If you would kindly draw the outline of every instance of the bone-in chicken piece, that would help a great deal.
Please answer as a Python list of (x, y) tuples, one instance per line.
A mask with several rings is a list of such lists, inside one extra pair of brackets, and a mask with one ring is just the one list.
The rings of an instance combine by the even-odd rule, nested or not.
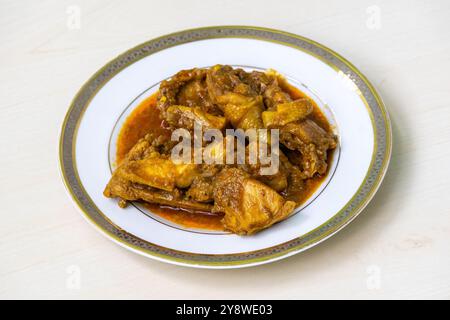
[(202, 177), (198, 176), (194, 180), (186, 194), (189, 198), (199, 202), (213, 202), (213, 195), (214, 191), (213, 187), (212, 178), (208, 177)]
[(245, 130), (252, 128), (254, 129), (263, 128), (263, 123), (261, 117), (263, 106), (262, 97), (258, 96), (250, 97), (234, 93), (228, 93), (217, 97), (217, 102), (219, 106), (221, 106), (226, 118), (229, 119), (233, 127)]
[(323, 129), (313, 121), (306, 118), (313, 112), (313, 107), (311, 103), (308, 99), (299, 99), (294, 101), (278, 86), (278, 80), (275, 78), (272, 83), (267, 86), (263, 94), (265, 103), (268, 107), (267, 111), (263, 112), (262, 117), (265, 127), (270, 128), (276, 128), (280, 129), (280, 142), (289, 149), (298, 152), (295, 163), (302, 171), (302, 175), (304, 179), (313, 177), (316, 173), (321, 174), (326, 173), (327, 167), (327, 150), (336, 148), (336, 140), (334, 136)]
[(252, 178), (247, 174), (241, 170), (236, 168), (229, 168), (221, 171), (215, 180), (214, 189), (214, 206), (213, 211), (225, 213), (222, 222), (225, 228), (237, 234), (246, 235), (252, 234), (286, 218), (292, 213), (296, 205), (294, 201), (286, 201), (276, 191), (264, 184)]
[(229, 119), (234, 128), (240, 128), (245, 130), (251, 128), (257, 129), (263, 127), (261, 114), (264, 109), (263, 99), (261, 95), (256, 91), (254, 87), (244, 82), (244, 71), (240, 69), (233, 69), (228, 66), (223, 66), (217, 65), (208, 70), (206, 80), (209, 94), (213, 102), (219, 106), (227, 119)]
[(224, 128), (227, 122), (225, 117), (212, 115), (205, 112), (199, 107), (190, 107), (178, 105), (174, 105), (167, 108), (166, 113), (166, 121), (174, 128), (184, 128), (190, 130), (194, 130), (194, 123), (196, 123), (203, 127), (203, 129), (211, 129), (213, 128), (221, 130)]
[(222, 115), (221, 111), (217, 106), (213, 104), (208, 93), (208, 89), (206, 83), (206, 69), (201, 69), (195, 68), (188, 70), (182, 70), (169, 79), (162, 82), (160, 86), (157, 103), (157, 107), (160, 111), (162, 119), (166, 119), (167, 115), (166, 112), (169, 107), (175, 105), (180, 105), (188, 107), (199, 107), (204, 113), (214, 115)]
[(324, 130), (312, 120), (307, 119), (301, 122), (290, 123), (284, 126), (280, 130), (280, 140), (289, 150), (298, 150), (301, 155), (301, 160), (300, 164), (302, 171), (306, 178), (312, 177), (315, 173), (324, 174), (327, 168), (327, 150), (336, 148), (337, 143), (336, 142), (335, 137), (328, 133)]
[(149, 157), (141, 160), (129, 161), (121, 165), (113, 174), (125, 180), (163, 190), (172, 191), (176, 188), (184, 188), (189, 187), (197, 173), (195, 164), (176, 164), (169, 159), (166, 159), (158, 157)]
[(207, 212), (212, 210), (212, 205), (207, 203), (202, 203), (188, 199), (177, 189), (175, 189), (171, 192), (165, 191), (134, 183), (128, 180), (123, 179), (118, 176), (113, 176), (106, 187), (103, 194), (109, 198), (118, 198), (122, 200), (118, 204), (122, 207), (126, 206), (126, 201), (131, 201), (142, 200), (146, 202), (191, 210), (203, 211)]
[(159, 135), (152, 133), (148, 133), (136, 143), (126, 155), (122, 162), (124, 162), (132, 160), (136, 160), (163, 155), (165, 156), (169, 154), (176, 142), (170, 140), (170, 137), (166, 135)]
[(265, 87), (263, 92), (264, 102), (268, 110), (274, 110), (278, 104), (286, 103), (292, 101), (292, 100), (288, 93), (284, 92), (280, 86), (279, 87), (279, 82), (278, 77), (280, 76), (276, 72), (272, 70), (268, 70), (266, 73), (266, 78), (270, 79), (270, 83)]
[[(259, 152), (258, 145), (259, 141), (255, 141), (248, 144), (245, 149), (245, 160), (243, 164), (239, 164), (238, 167), (256, 179), (278, 192), (282, 192), (287, 189), (288, 183), (288, 179), (289, 171), (286, 167), (283, 161), (279, 161), (277, 168), (273, 174), (268, 174), (262, 170), (265, 166), (266, 170), (272, 164), (268, 163), (261, 163), (261, 159), (259, 157)], [(258, 157), (252, 162), (250, 158), (251, 148)], [(271, 153), (270, 149), (268, 149), (268, 155)]]
[[(172, 162), (169, 158), (170, 147), (172, 144), (168, 138), (160, 136), (147, 135), (136, 143), (136, 144), (129, 152), (118, 168), (114, 172), (104, 191), (105, 196), (111, 198), (120, 198), (119, 205), (124, 207), (127, 201), (142, 200), (147, 202), (194, 210), (209, 211), (212, 209), (212, 205), (199, 202), (183, 194), (182, 189), (188, 188), (199, 174), (199, 169), (197, 165), (191, 164), (180, 164)], [(208, 170), (203, 170), (202, 175), (209, 176)]]

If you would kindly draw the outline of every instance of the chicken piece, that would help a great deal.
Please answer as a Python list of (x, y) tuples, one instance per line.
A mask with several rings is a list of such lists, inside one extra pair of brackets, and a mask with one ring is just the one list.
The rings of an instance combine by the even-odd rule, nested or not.
[(214, 187), (214, 212), (222, 212), (225, 214), (222, 222), (225, 228), (237, 234), (244, 235), (249, 235), (268, 227), (288, 217), (293, 211), (296, 205), (294, 201), (286, 201), (273, 189), (254, 179), (250, 178), (248, 174), (237, 168), (228, 168), (221, 171), (215, 180)]
[(131, 201), (142, 200), (149, 203), (152, 203), (191, 210), (203, 211), (208, 212), (212, 210), (212, 205), (210, 204), (197, 202), (189, 199), (186, 199), (180, 190), (176, 189), (170, 192), (164, 190), (160, 190), (146, 186), (134, 183), (128, 180), (122, 179), (119, 175), (114, 175), (104, 190), (104, 195), (109, 198), (120, 198), (121, 207), (125, 207), (126, 201)]
[(132, 149), (128, 153), (123, 161), (113, 174), (131, 182), (140, 184), (164, 190), (171, 191), (176, 187), (188, 187), (197, 173), (195, 164), (176, 164), (170, 160), (170, 152), (175, 142), (168, 140), (171, 138), (164, 136), (156, 136), (152, 134), (147, 134), (144, 138), (140, 139)]
[(209, 94), (213, 102), (219, 106), (227, 118), (235, 128), (241, 128), (245, 130), (251, 128), (263, 128), (261, 114), (264, 109), (263, 99), (255, 87), (248, 84), (243, 81), (245, 72), (241, 69), (233, 69), (228, 66), (223, 66), (217, 65), (208, 70), (206, 80)]
[[(278, 192), (282, 192), (287, 188), (288, 184), (288, 173), (284, 164), (284, 163), (279, 161), (278, 169), (275, 173), (271, 174), (263, 174), (261, 169), (265, 167), (267, 168), (270, 167), (271, 163), (262, 164), (259, 155), (258, 142), (255, 141), (246, 146), (245, 153), (246, 158), (243, 164), (238, 165), (238, 167), (246, 172), (256, 179), (267, 185), (273, 189)], [(252, 147), (256, 151), (257, 155), (256, 163), (251, 163), (250, 158), (250, 154)], [(270, 155), (270, 149), (268, 149), (268, 154), (268, 158)]]
[(240, 128), (244, 130), (263, 128), (263, 123), (261, 117), (263, 109), (262, 96), (248, 97), (240, 94), (228, 93), (217, 97), (217, 102), (222, 109), (226, 118), (230, 121), (234, 128)]
[(199, 107), (189, 107), (178, 105), (174, 105), (167, 108), (166, 113), (166, 120), (172, 128), (184, 128), (189, 130), (193, 130), (195, 121), (205, 129), (209, 129), (214, 128), (221, 130), (225, 127), (226, 123), (226, 117), (216, 116), (212, 115), (205, 112)]
[(213, 186), (212, 179), (207, 177), (195, 177), (193, 182), (186, 194), (189, 198), (195, 201), (200, 202), (213, 202)]
[[(285, 153), (280, 150), (280, 166), (284, 168), (284, 170), (287, 174), (287, 181), (288, 179), (287, 188), (283, 191), (283, 195), (286, 200), (295, 201), (299, 206), (304, 199), (305, 193), (305, 176), (294, 162), (291, 162), (289, 157)], [(301, 155), (298, 156), (301, 158)]]
[[(199, 173), (199, 167), (193, 164), (175, 164), (169, 159), (172, 143), (167, 137), (148, 134), (136, 143), (136, 144), (128, 153), (120, 165), (114, 172), (112, 177), (104, 190), (104, 196), (112, 198), (119, 198), (119, 204), (122, 208), (126, 205), (126, 201), (143, 200), (148, 202), (195, 210), (210, 210), (211, 207), (186, 198), (180, 188), (188, 188)], [(212, 172), (211, 168), (208, 174)]]
[(186, 83), (185, 85), (180, 88), (177, 97), (177, 103), (183, 105), (190, 107), (201, 106), (203, 111), (207, 112), (214, 108), (208, 94), (206, 83), (206, 73), (203, 71), (198, 73), (202, 74), (196, 79)]
[(195, 164), (176, 164), (169, 159), (160, 158), (155, 156), (147, 158), (141, 160), (129, 161), (121, 165), (114, 173), (114, 175), (131, 182), (152, 187), (163, 190), (169, 191), (173, 191), (175, 187), (182, 188), (189, 187), (197, 173)]
[(169, 136), (163, 135), (156, 135), (152, 133), (147, 134), (136, 143), (126, 155), (123, 161), (136, 160), (157, 156), (163, 155), (165, 156), (169, 154), (173, 147), (177, 142), (171, 141)]
[(262, 114), (262, 118), (265, 128), (279, 128), (289, 123), (294, 122), (305, 119), (313, 111), (313, 107), (311, 103), (308, 99), (298, 99), (298, 100), (287, 102), (281, 103), (276, 105), (276, 111), (264, 111)]
[(280, 140), (289, 150), (298, 150), (301, 155), (301, 169), (305, 176), (305, 178), (309, 178), (317, 174), (325, 174), (327, 167), (327, 150), (336, 148), (337, 143), (336, 138), (324, 130), (312, 120), (307, 119), (301, 122), (290, 123), (284, 126), (280, 130)]
[(243, 83), (238, 74), (236, 70), (229, 66), (216, 65), (211, 68), (207, 70), (206, 83), (209, 95), (212, 101), (216, 103), (217, 102), (217, 98), (227, 93), (234, 92), (245, 95), (251, 95), (251, 88), (244, 83)]
[[(313, 121), (306, 118), (313, 112), (313, 106), (308, 99), (300, 99), (293, 101), (288, 94), (284, 92), (278, 84), (278, 77), (275, 72), (273, 75), (273, 82), (268, 86), (264, 92), (264, 100), (267, 107), (268, 111), (263, 112), (262, 116), (265, 127), (280, 129), (280, 142), (289, 149), (299, 151), (300, 157), (293, 162), (299, 165), (303, 179), (312, 178), (316, 173), (321, 174), (326, 173), (327, 167), (327, 150), (336, 148), (336, 138), (324, 130)], [(295, 174), (299, 177), (298, 173)]]
[[(247, 72), (242, 69), (238, 68), (239, 69), (233, 69), (233, 73), (238, 77), (240, 81), (244, 83), (249, 89), (250, 94), (263, 95), (268, 85), (272, 82), (274, 78), (266, 72), (262, 72), (256, 71)], [(224, 66), (223, 68), (229, 68)]]
[(279, 85), (279, 80), (278, 82), (279, 75), (275, 72), (268, 70), (267, 75), (271, 82), (265, 88), (264, 93), (263, 91), (264, 102), (268, 110), (274, 110), (277, 105), (280, 104), (291, 102), (292, 100), (288, 93), (282, 90), (282, 89)]
[(157, 103), (157, 108), (160, 110), (162, 119), (166, 119), (167, 116), (166, 112), (169, 107), (173, 105), (181, 105), (189, 107), (198, 107), (205, 113), (215, 115), (221, 115), (222, 113), (220, 109), (213, 104), (208, 93), (208, 89), (206, 83), (206, 69), (201, 69), (196, 68), (188, 70), (182, 70), (168, 80), (163, 81), (160, 86)]
[[(161, 157), (157, 152), (150, 155), (142, 159), (127, 159), (115, 170), (112, 177), (104, 190), (104, 196), (111, 198), (119, 198), (119, 206), (124, 207), (127, 201), (143, 200), (147, 202), (195, 210), (210, 211), (213, 206), (203, 204), (185, 196), (181, 189), (189, 187), (197, 176), (199, 174), (197, 165), (191, 164), (175, 164), (169, 159)], [(143, 140), (139, 143), (143, 144)]]

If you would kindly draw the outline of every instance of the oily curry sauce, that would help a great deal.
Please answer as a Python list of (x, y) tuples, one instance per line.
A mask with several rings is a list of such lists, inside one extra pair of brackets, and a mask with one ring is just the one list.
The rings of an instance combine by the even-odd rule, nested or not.
[[(137, 142), (140, 139), (150, 132), (171, 136), (171, 131), (164, 128), (163, 123), (159, 115), (159, 111), (156, 107), (157, 97), (158, 91), (152, 95), (140, 103), (136, 109), (130, 114), (123, 125), (119, 134), (117, 143), (116, 164), (119, 165), (129, 151)], [(194, 229), (205, 229), (217, 231), (224, 231), (221, 221), (223, 215), (209, 212), (191, 211), (184, 209), (141, 202), (145, 207), (162, 218), (181, 226)], [(307, 117), (313, 120), (325, 130), (331, 133), (332, 129), (325, 116), (315, 102), (304, 93), (298, 89), (284, 82), (279, 83), (285, 92), (289, 94), (293, 100), (301, 98), (308, 98), (312, 103), (314, 108), (312, 113)], [(296, 202), (300, 205), (308, 199), (318, 188), (329, 172), (321, 177), (319, 175), (305, 181), (305, 186), (301, 193), (302, 195)], [(330, 168), (334, 149), (328, 152), (328, 168)]]

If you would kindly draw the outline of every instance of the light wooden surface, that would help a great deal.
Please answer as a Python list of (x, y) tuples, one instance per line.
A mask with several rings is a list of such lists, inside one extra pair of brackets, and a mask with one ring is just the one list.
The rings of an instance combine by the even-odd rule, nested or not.
[[(450, 298), (450, 165), (450, 3), (446, 1), (273, 1), (192, 1), (0, 1), (0, 219), (0, 298), (265, 298)], [(360, 217), (342, 232), (309, 251), (279, 262), (254, 268), (222, 271), (190, 269), (156, 262), (126, 251), (101, 236), (83, 220), (66, 195), (59, 176), (57, 148), (60, 125), (71, 100), (81, 85), (106, 62), (134, 45), (164, 34), (192, 27), (226, 24), (259, 25), (288, 31), (311, 38), (336, 50), (360, 68), (378, 88), (389, 109), (393, 123), (394, 147), (390, 170), (378, 194)], [(80, 24), (78, 29), (76, 11), (80, 10)]]

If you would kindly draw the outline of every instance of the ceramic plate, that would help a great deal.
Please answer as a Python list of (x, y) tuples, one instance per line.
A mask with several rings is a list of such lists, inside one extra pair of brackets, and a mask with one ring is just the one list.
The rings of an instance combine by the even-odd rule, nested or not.
[[(63, 180), (70, 195), (88, 221), (107, 237), (126, 248), (151, 258), (180, 265), (213, 268), (229, 268), (251, 266), (281, 259), (310, 248), (339, 231), (357, 216), (374, 195), (386, 172), (391, 154), (391, 129), (387, 112), (380, 97), (366, 78), (349, 62), (331, 50), (311, 40), (296, 35), (274, 30), (253, 27), (229, 26), (203, 28), (179, 32), (152, 40), (131, 49), (107, 64), (90, 78), (75, 97), (64, 120), (60, 141), (60, 163)], [(137, 204), (120, 210), (116, 200), (105, 198), (102, 192), (111, 175), (115, 158), (115, 144), (119, 130), (125, 119), (139, 103), (157, 90), (160, 82), (182, 69), (211, 66), (217, 64), (225, 64), (250, 70), (275, 69), (287, 78), (290, 83), (303, 91), (315, 100), (334, 127), (339, 137), (339, 146), (335, 152), (328, 175), (318, 190), (289, 218), (256, 235), (245, 237), (227, 233), (183, 228), (163, 219)]]

